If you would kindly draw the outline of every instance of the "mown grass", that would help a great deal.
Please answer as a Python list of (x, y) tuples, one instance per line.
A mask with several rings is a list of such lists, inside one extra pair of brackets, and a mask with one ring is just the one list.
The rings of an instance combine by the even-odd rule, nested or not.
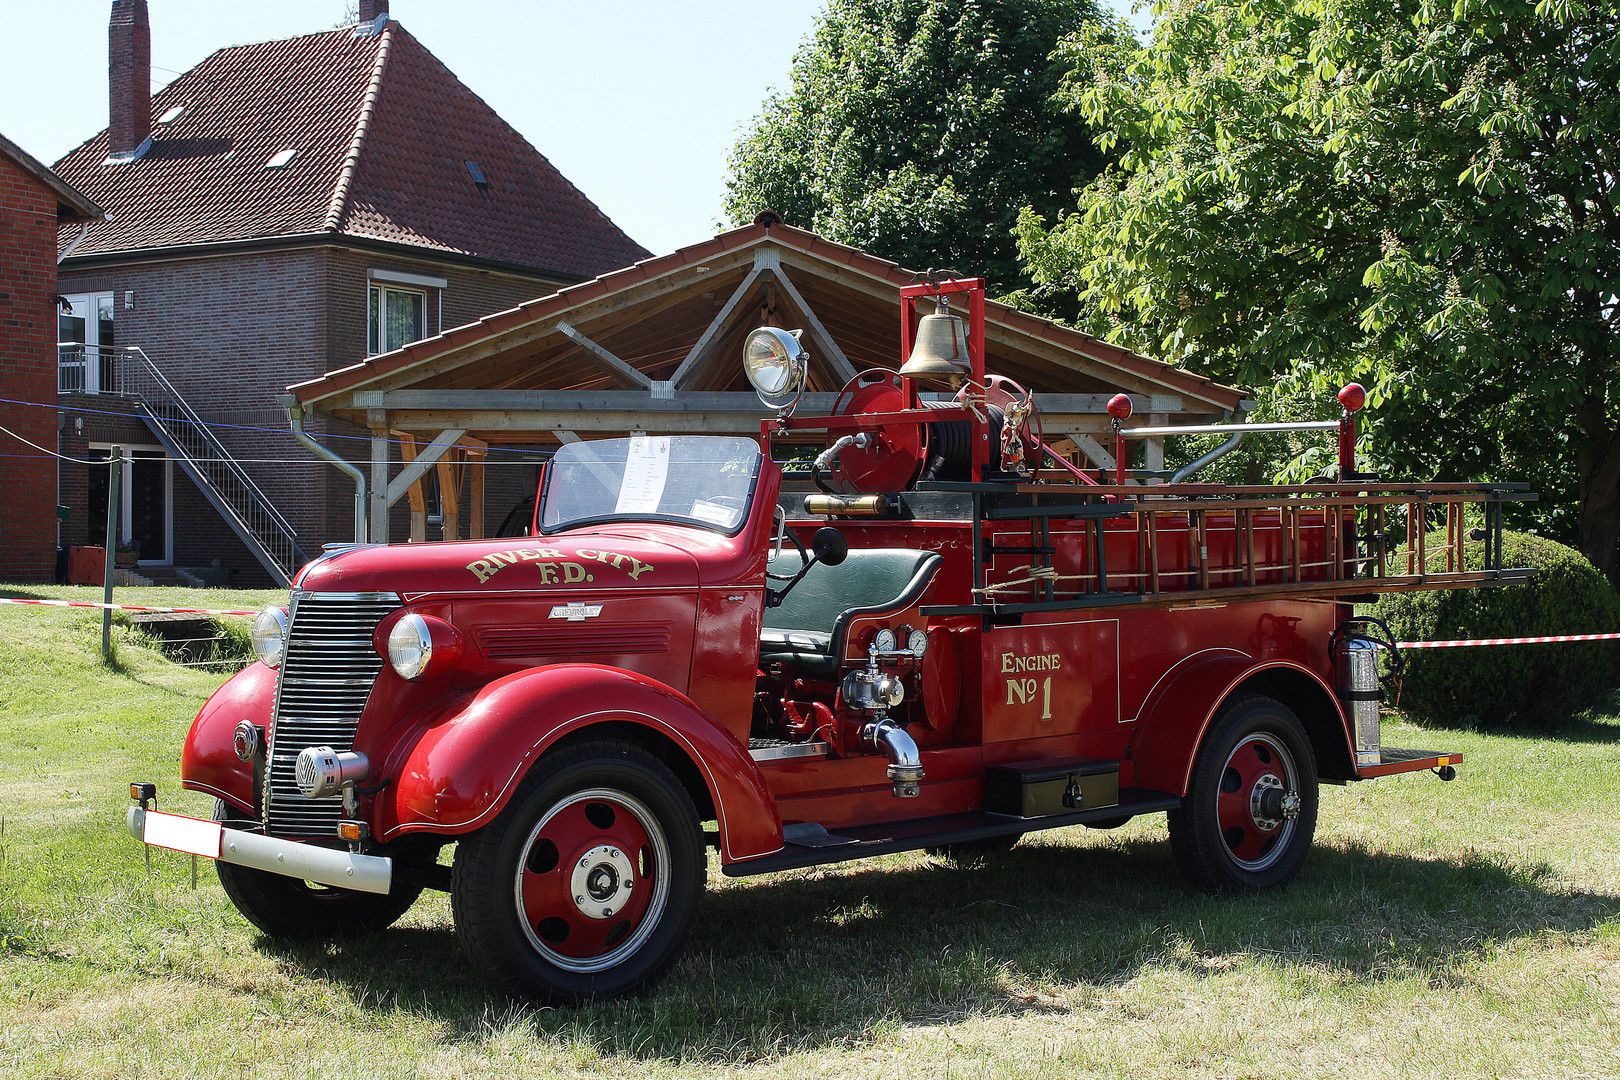
[[(207, 801), (176, 790), (179, 748), (191, 716), (221, 676), (173, 666), (135, 636), (122, 639), (117, 672), (100, 667), (98, 615), (6, 607), (0, 654), (0, 1068), (4, 1077), (425, 1076), (770, 1076), (1571, 1077), (1620, 1075), (1620, 703), (1543, 735), (1511, 736), (1386, 726), (1391, 743), (1461, 749), (1469, 758), (1452, 785), (1423, 774), (1325, 790), (1318, 844), (1300, 881), (1282, 894), (1224, 900), (1193, 893), (1174, 870), (1160, 818), (1107, 833), (1070, 830), (1036, 836), (984, 869), (958, 870), (918, 854), (737, 882), (713, 873), (701, 920), (683, 960), (648, 997), (570, 1010), (521, 1009), (489, 991), (460, 958), (443, 898), (429, 893), (393, 931), (337, 946), (289, 946), (264, 939), (234, 913), (205, 863), (193, 888), (190, 858), (154, 851), (150, 868), (122, 826), (129, 778), (157, 779), (163, 807), (203, 814)], [(209, 606), (259, 607), (271, 594), (214, 594)], [(192, 604), (200, 594), (123, 589), (119, 595)], [(54, 597), (91, 590), (25, 589)]]

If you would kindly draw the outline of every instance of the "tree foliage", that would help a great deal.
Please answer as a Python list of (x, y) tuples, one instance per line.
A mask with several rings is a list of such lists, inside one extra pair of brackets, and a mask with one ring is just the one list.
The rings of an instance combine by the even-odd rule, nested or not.
[[(1054, 97), (1070, 67), (1051, 56), (1064, 37), (1100, 24), (1095, 0), (832, 0), (794, 61), (791, 92), (771, 97), (732, 152), (725, 212), (740, 225), (768, 206), (786, 221), (917, 269), (940, 265), (989, 277), (993, 289), (1007, 291), (1023, 283), (1013, 232), (1021, 206), (1052, 215), (1073, 204), (1075, 190), (1096, 173), (1104, 158), (1083, 125), (1063, 121)], [(1115, 26), (1107, 34), (1129, 34)]]
[(1419, 478), (1519, 478), (1532, 480), (1551, 504), (1540, 528), (1572, 540), (1611, 578), (1620, 574), (1620, 358), (1616, 306), (1620, 282), (1620, 12), (1614, 0), (1214, 0), (1165, 6), (1151, 48), (1110, 58), (1079, 37), (1065, 47), (1077, 78), (1065, 98), (1123, 159), (1082, 193), (1078, 207), (1052, 225), (1036, 206), (1020, 220), (1020, 246), (1042, 290), (1081, 296), (1094, 329), (1135, 347), (1277, 395), (1326, 397), (1348, 377), (1367, 384), (1379, 459)]

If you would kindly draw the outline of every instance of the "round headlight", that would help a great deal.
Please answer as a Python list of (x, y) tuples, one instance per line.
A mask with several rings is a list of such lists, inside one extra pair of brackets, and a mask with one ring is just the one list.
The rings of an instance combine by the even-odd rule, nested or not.
[(874, 646), (879, 653), (889, 653), (894, 651), (896, 644), (895, 634), (890, 630), (885, 628), (879, 630), (874, 637)]
[(909, 650), (915, 657), (920, 658), (926, 653), (928, 645), (927, 636), (923, 630), (913, 630), (909, 636), (907, 646)]
[(762, 327), (751, 332), (746, 340), (743, 364), (746, 376), (763, 402), (771, 408), (781, 408), (792, 404), (802, 392), (807, 375), (808, 359), (796, 333), (773, 327)]
[(252, 646), (258, 659), (272, 669), (279, 667), (283, 660), (288, 623), (285, 611), (279, 607), (271, 606), (262, 611), (256, 616), (250, 634)]
[(433, 648), (430, 631), (422, 615), (408, 614), (399, 620), (391, 630), (388, 640), (388, 659), (397, 674), (407, 680), (415, 679), (426, 669), (432, 657)]

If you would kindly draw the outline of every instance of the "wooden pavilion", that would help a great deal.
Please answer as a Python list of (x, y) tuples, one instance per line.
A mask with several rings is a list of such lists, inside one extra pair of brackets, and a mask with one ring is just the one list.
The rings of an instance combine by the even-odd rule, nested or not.
[[(371, 540), (387, 540), (389, 507), (405, 496), (411, 499), (413, 539), (426, 532), (420, 480), (437, 466), (448, 522), (463, 471), (471, 474), (472, 533), (481, 532), (484, 469), (472, 467), (492, 445), (535, 446), (632, 431), (757, 433), (768, 412), (746, 382), (739, 362), (745, 335), (762, 324), (802, 330), (811, 359), (811, 384), (800, 412), (828, 409), (840, 387), (861, 370), (900, 364), (899, 288), (915, 277), (895, 264), (781, 223), (768, 213), (749, 226), (597, 278), (289, 388), (301, 406), (370, 429), (372, 441), (369, 505)], [(1034, 390), (1047, 438), (1105, 468), (1114, 463), (1101, 435), (1111, 430), (1104, 404), (1116, 392), (1130, 393), (1137, 407), (1132, 424), (1207, 423), (1232, 416), (1243, 393), (1019, 310), (990, 302), (986, 318), (987, 368)], [(1162, 442), (1148, 439), (1148, 468), (1162, 467)], [(390, 444), (404, 447), (399, 471), (393, 476)]]

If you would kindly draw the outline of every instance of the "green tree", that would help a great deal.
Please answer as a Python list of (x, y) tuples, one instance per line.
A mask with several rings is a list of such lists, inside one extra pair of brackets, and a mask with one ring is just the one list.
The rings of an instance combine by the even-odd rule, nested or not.
[(1094, 330), (1225, 380), (1320, 398), (1351, 376), (1367, 384), (1380, 460), (1423, 478), (1524, 478), (1545, 493), (1541, 530), (1570, 539), (1611, 578), (1620, 578), (1620, 362), (1616, 302), (1620, 286), (1620, 12), (1614, 0), (1214, 0), (1165, 6), (1151, 47), (1110, 63), (1079, 38), (1066, 47), (1080, 78), (1064, 96), (1123, 158), (1081, 195), (1078, 208), (1048, 228), (1038, 206), (1020, 218), (1020, 247), (1041, 289), (1081, 296)]
[(779, 212), (785, 221), (917, 269), (948, 266), (965, 274), (984, 274), (998, 292), (1024, 285), (1013, 232), (1021, 206), (1053, 214), (1073, 204), (1075, 190), (1098, 171), (1104, 159), (1083, 126), (1064, 121), (1053, 98), (1069, 68), (1051, 57), (1060, 40), (1100, 21), (1095, 0), (832, 0), (794, 61), (790, 93), (772, 96), (733, 150), (725, 213), (739, 225), (767, 207)]

